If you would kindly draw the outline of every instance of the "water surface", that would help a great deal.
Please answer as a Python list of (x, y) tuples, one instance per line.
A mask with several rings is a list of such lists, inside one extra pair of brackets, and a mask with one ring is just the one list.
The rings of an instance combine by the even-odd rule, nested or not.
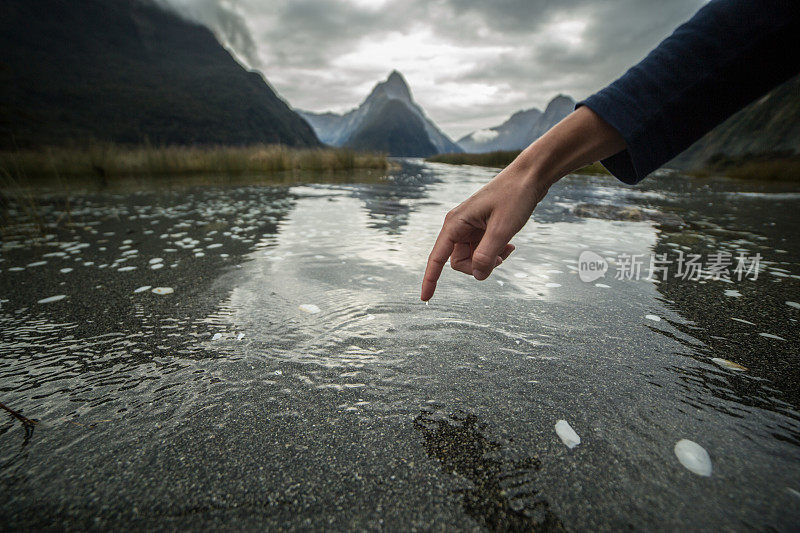
[[(800, 519), (800, 372), (798, 366), (800, 299), (800, 194), (792, 187), (663, 174), (633, 189), (605, 177), (573, 176), (558, 183), (514, 242), (519, 249), (489, 280), (480, 283), (447, 269), (431, 304), (417, 300), (425, 260), (446, 211), (492, 177), (493, 170), (405, 161), (401, 169), (369, 182), (284, 185), (210, 182), (169, 187), (123, 187), (49, 192), (11, 202), (11, 215), (24, 223), (6, 228), (0, 256), (0, 402), (40, 421), (32, 432), (0, 412), (0, 516), (9, 526), (33, 528), (59, 521), (71, 527), (196, 528), (432, 529), (500, 530), (742, 528), (793, 530)], [(732, 252), (762, 256), (756, 281), (618, 280), (611, 273), (591, 284), (576, 275), (578, 255), (588, 249), (613, 261), (623, 254)], [(681, 466), (672, 449), (681, 438), (695, 441), (708, 451), (714, 468), (710, 477), (697, 476)], [(581, 437), (581, 444), (569, 450), (553, 428), (563, 418)], [(745, 371), (719, 365), (719, 360), (733, 361)]]

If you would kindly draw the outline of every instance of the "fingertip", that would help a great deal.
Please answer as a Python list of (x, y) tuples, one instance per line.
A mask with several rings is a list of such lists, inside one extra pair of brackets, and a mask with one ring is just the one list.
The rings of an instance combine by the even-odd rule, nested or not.
[(486, 279), (489, 275), (489, 274), (490, 273), (481, 271), (481, 270), (477, 269), (473, 270), (473, 275), (476, 280), (481, 281)]

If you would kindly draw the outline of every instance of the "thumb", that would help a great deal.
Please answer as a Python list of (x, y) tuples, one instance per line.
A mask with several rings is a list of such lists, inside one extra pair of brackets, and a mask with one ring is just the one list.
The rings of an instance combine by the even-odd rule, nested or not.
[(498, 263), (497, 259), (504, 251), (508, 243), (512, 236), (511, 232), (505, 231), (501, 224), (495, 220), (490, 219), (484, 234), (472, 255), (472, 260), (473, 276), (478, 280), (483, 280), (487, 278)]

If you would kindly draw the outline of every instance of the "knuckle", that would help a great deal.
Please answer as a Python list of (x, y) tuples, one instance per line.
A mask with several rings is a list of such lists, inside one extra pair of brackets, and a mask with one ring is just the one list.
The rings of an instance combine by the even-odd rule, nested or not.
[(477, 263), (481, 266), (488, 266), (493, 265), (495, 259), (491, 257), (483, 251), (476, 251), (473, 255), (473, 263)]

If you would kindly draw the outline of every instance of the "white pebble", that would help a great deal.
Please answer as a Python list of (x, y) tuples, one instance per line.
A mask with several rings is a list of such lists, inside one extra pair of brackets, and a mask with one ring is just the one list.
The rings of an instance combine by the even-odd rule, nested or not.
[(735, 290), (725, 290), (723, 295), (730, 297), (741, 297), (742, 295), (739, 291)]
[(303, 311), (311, 314), (315, 314), (320, 312), (320, 308), (317, 306), (313, 304), (300, 304), (299, 309)]
[(800, 303), (791, 301), (787, 301), (784, 303), (789, 306), (798, 309), (800, 309)]
[(711, 460), (706, 450), (698, 444), (690, 440), (682, 439), (675, 443), (674, 452), (681, 464), (690, 471), (701, 476), (710, 476), (712, 472), (712, 465)]
[(64, 274), (72, 272), (74, 270), (71, 268), (68, 267), (60, 269), (60, 273)]
[(153, 288), (151, 292), (155, 294), (162, 295), (166, 295), (174, 293), (174, 289), (170, 287), (155, 287), (157, 288)]
[(164, 267), (164, 264), (162, 263), (156, 263), (154, 264), (153, 264), (149, 267), (153, 270), (157, 270), (160, 269)]
[(596, 283), (595, 286), (599, 288), (609, 288), (611, 287), (605, 284), (600, 283)]
[(118, 269), (118, 272), (124, 272), (136, 270), (137, 267), (133, 266), (125, 266), (127, 267), (122, 267)]
[(151, 289), (153, 287), (149, 286), (142, 286), (137, 288), (132, 292), (137, 293), (139, 293), (147, 291)]
[(747, 368), (743, 366), (728, 360), (720, 358), (712, 358), (711, 361), (718, 365), (728, 369), (741, 372), (743, 371), (747, 371)]
[(42, 266), (48, 263), (46, 262), (48, 261), (37, 261), (39, 262), (34, 262), (27, 265), (27, 267), (35, 267)]
[(767, 333), (762, 332), (758, 334), (763, 337), (772, 339), (785, 341), (786, 339), (779, 336), (768, 333)]
[(555, 426), (556, 433), (566, 446), (571, 449), (580, 444), (581, 440), (578, 435), (566, 420), (558, 420)]
[(153, 265), (154, 264), (161, 263), (163, 262), (163, 258), (157, 257), (149, 260), (149, 264)]
[(660, 322), (662, 318), (656, 315), (649, 314), (645, 316), (645, 318), (656, 322)]
[(218, 248), (224, 246), (220, 243), (214, 243), (209, 245), (205, 248), (209, 249), (213, 249)]
[(731, 316), (731, 320), (737, 321), (743, 323), (750, 325), (757, 325), (754, 323), (743, 319), (732, 317)]
[(56, 302), (66, 298), (66, 295), (61, 294), (63, 295), (57, 295), (38, 300), (38, 303), (41, 304)]

